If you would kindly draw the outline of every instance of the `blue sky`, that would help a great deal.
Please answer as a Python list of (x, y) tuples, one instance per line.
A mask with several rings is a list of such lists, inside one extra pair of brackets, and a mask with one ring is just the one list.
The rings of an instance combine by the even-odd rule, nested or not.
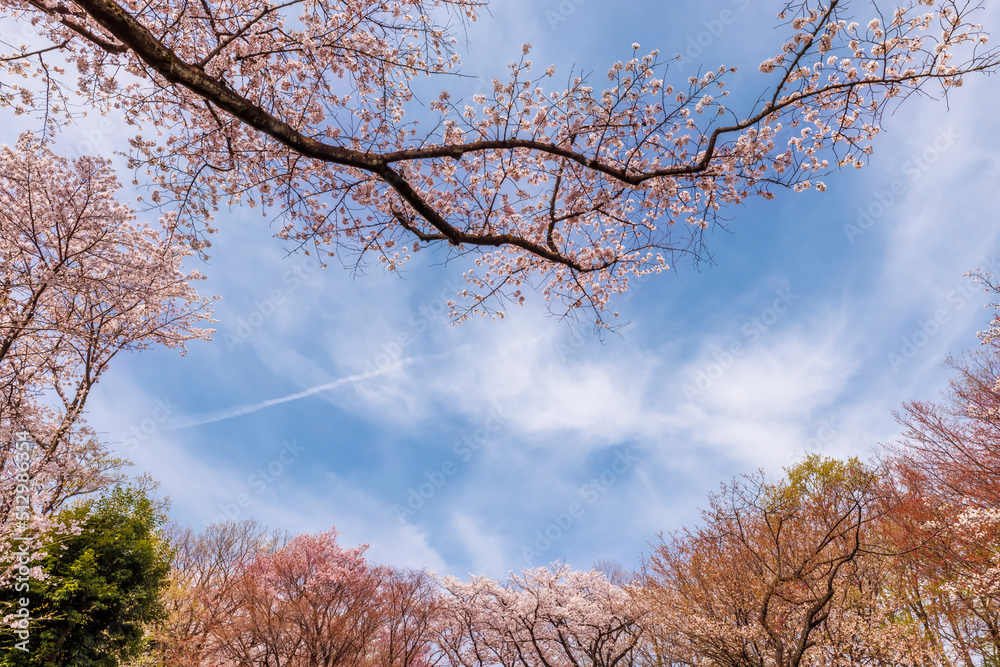
[[(831, 175), (826, 193), (784, 194), (729, 210), (728, 230), (712, 230), (708, 241), (715, 265), (684, 265), (644, 282), (615, 304), (628, 326), (601, 341), (590, 329), (551, 317), (538, 297), (500, 321), (449, 326), (442, 305), (461, 285), (461, 263), (440, 266), (444, 254), (420, 253), (399, 277), (376, 269), (357, 277), (335, 266), (318, 271), (306, 256), (289, 255), (257, 213), (223, 211), (201, 291), (220, 295), (216, 341), (192, 344), (186, 357), (159, 350), (119, 358), (89, 399), (89, 420), (122, 453), (161, 482), (177, 520), (199, 527), (228, 514), (299, 532), (339, 527), (344, 544), (368, 543), (374, 559), (461, 575), (477, 571), (495, 576), (560, 559), (580, 568), (608, 558), (633, 567), (656, 534), (695, 522), (706, 495), (728, 477), (761, 468), (772, 473), (811, 450), (834, 456), (865, 455), (898, 433), (891, 412), (909, 398), (934, 398), (947, 381), (943, 357), (977, 345), (975, 331), (986, 327), (988, 298), (962, 274), (1000, 259), (996, 219), (1000, 90), (995, 79), (973, 78), (946, 103), (912, 98), (887, 120), (869, 168)], [(772, 30), (778, 3), (719, 0), (686, 3), (520, 0), (497, 4), (468, 30), (464, 71), (474, 77), (456, 84), (456, 94), (475, 92), (476, 76), (492, 77), (530, 41), (534, 63), (595, 72), (595, 86), (610, 63), (630, 55), (632, 42), (684, 56), (677, 78), (725, 63), (742, 68), (730, 83), (736, 102), (752, 100), (767, 82), (755, 66), (781, 45), (783, 32)], [(1000, 8), (992, 8), (983, 23), (1000, 27)]]

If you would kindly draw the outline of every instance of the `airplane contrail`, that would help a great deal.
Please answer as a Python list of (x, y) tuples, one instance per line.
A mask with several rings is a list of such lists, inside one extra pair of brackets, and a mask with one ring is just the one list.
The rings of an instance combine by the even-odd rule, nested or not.
[(233, 407), (179, 418), (171, 421), (170, 425), (163, 430), (171, 431), (220, 421), (255, 412), (276, 405), (301, 399), (317, 393), (337, 388), (349, 383), (363, 380), (382, 375), (390, 371), (405, 367), (424, 359), (444, 357), (454, 353), (454, 351), (443, 355), (410, 357), (404, 358), (391, 365), (372, 371), (345, 377), (285, 396), (247, 405)]

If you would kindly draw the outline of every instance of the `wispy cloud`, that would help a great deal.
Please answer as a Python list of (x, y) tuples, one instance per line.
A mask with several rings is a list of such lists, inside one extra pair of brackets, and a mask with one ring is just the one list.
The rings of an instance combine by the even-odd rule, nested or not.
[[(975, 345), (986, 295), (964, 291), (962, 274), (1000, 253), (996, 215), (996, 82), (972, 79), (951, 94), (954, 110), (915, 97), (887, 122), (868, 170), (832, 173), (827, 194), (807, 193), (732, 210), (734, 234), (711, 239), (719, 264), (701, 273), (685, 267), (645, 283), (620, 310), (634, 325), (602, 343), (584, 326), (574, 332), (546, 316), (539, 296), (501, 321), (447, 326), (446, 303), (461, 287), (466, 255), (442, 270), (447, 250), (410, 265), (404, 278), (375, 270), (359, 280), (340, 270), (316, 272), (295, 291), (282, 281), (292, 262), (251, 214), (238, 208), (219, 218), (223, 230), (202, 290), (222, 294), (218, 342), (194, 345), (183, 362), (156, 353), (125, 356), (106, 377), (90, 402), (92, 425), (122, 443), (139, 428), (139, 448), (121, 451), (164, 482), (163, 491), (174, 498), (173, 516), (201, 525), (218, 515), (220, 498), (233, 497), (286, 438), (307, 448), (309, 460), (291, 467), (241, 514), (296, 532), (339, 527), (343, 545), (370, 543), (372, 560), (463, 575), (472, 569), (498, 575), (523, 565), (519, 547), (580, 499), (580, 489), (609, 465), (619, 448), (632, 447), (641, 460), (587, 511), (541, 559), (565, 557), (581, 568), (609, 556), (631, 566), (652, 535), (698, 521), (698, 508), (719, 481), (761, 467), (771, 473), (808, 452), (861, 457), (899, 434), (890, 412), (908, 398), (933, 398), (947, 377), (938, 364), (945, 354)], [(536, 42), (533, 61), (600, 73), (634, 43), (689, 57), (689, 39), (740, 2), (725, 0), (685, 8), (679, 21), (641, 21), (652, 12), (676, 12), (664, 3), (638, 2), (626, 9), (590, 0), (512, 0), (471, 30), (464, 79), (450, 93), (466, 98), (527, 42)], [(694, 62), (748, 64), (729, 84), (750, 105), (763, 78), (754, 65), (773, 47), (772, 13), (749, 7), (738, 16), (747, 41), (717, 37)], [(250, 337), (230, 351), (225, 335), (280, 289), (286, 300)], [(449, 462), (455, 471), (411, 519), (401, 522), (395, 509)], [(505, 420), (467, 461), (456, 452), (496, 408)], [(278, 405), (316, 397), (337, 409), (299, 410), (294, 420)], [(161, 425), (157, 401), (179, 406)], [(794, 296), (782, 301), (777, 278), (787, 279)], [(673, 65), (667, 75), (675, 84), (690, 73)], [(984, 22), (1000, 22), (1000, 2)], [(549, 11), (564, 19), (551, 29)], [(196, 428), (225, 420), (224, 429)], [(863, 234), (852, 232), (865, 212)], [(275, 406), (257, 418), (235, 419)]]
[(170, 422), (164, 430), (170, 431), (217, 422), (256, 412), (277, 405), (301, 399), (323, 392), (339, 388), (352, 383), (364, 381), (426, 360), (440, 359), (452, 353), (440, 355), (428, 355), (404, 358), (382, 368), (341, 378), (281, 397), (245, 405), (231, 407), (205, 413), (180, 417)]

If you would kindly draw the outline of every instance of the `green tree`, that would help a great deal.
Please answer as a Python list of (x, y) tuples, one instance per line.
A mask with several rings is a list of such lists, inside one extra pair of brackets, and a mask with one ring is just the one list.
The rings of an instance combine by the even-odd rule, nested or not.
[(29, 592), (0, 591), (0, 614), (13, 614), (21, 597), (29, 597), (31, 616), (27, 652), (14, 647), (20, 640), (8, 626), (0, 630), (6, 650), (0, 660), (1, 667), (117, 667), (123, 662), (142, 653), (148, 642), (143, 628), (165, 616), (159, 593), (167, 582), (170, 565), (170, 549), (160, 530), (166, 520), (162, 505), (151, 499), (144, 488), (118, 486), (102, 497), (80, 503), (56, 516), (58, 523), (69, 528), (77, 526), (79, 530), (52, 533), (40, 565), (49, 578), (43, 581), (32, 580)]

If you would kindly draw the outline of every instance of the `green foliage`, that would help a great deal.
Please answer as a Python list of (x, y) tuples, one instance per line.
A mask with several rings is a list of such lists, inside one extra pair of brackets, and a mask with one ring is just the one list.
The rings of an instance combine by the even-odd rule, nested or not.
[(837, 486), (847, 486), (870, 478), (871, 472), (863, 462), (857, 457), (852, 457), (844, 461), (816, 454), (810, 454), (805, 459), (790, 467), (785, 469), (789, 486), (798, 492), (809, 495), (826, 488)]
[(792, 466), (783, 469), (787, 476), (771, 489), (770, 498), (775, 504), (781, 506), (796, 506), (803, 502), (820, 501), (831, 496), (848, 497), (860, 497), (869, 489), (872, 482), (877, 477), (876, 472), (867, 466), (858, 457), (852, 457), (844, 461), (816, 454), (812, 454)]
[(81, 503), (57, 515), (58, 523), (68, 527), (76, 525), (82, 529), (79, 534), (51, 533), (41, 565), (50, 578), (44, 581), (31, 580), (29, 593), (19, 593), (9, 590), (0, 591), (0, 608), (5, 614), (14, 612), (18, 597), (28, 596), (31, 613), (29, 648), (27, 652), (15, 649), (16, 638), (8, 627), (0, 630), (4, 646), (0, 667), (115, 667), (142, 652), (146, 646), (144, 626), (165, 616), (158, 594), (167, 582), (170, 559), (169, 547), (160, 530), (166, 518), (142, 488), (119, 487), (99, 498)]

